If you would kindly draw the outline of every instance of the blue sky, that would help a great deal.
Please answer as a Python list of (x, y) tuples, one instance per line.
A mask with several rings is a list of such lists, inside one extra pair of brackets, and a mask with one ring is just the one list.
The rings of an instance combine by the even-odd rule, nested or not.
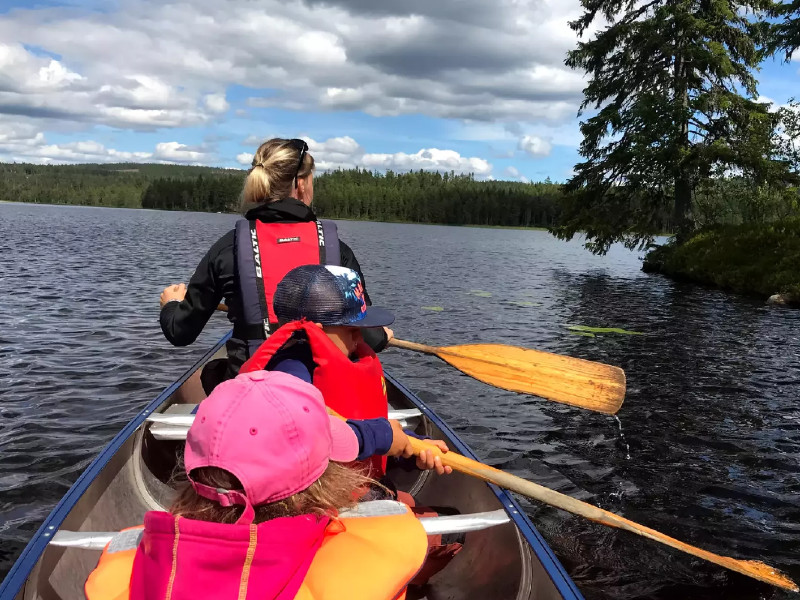
[[(579, 0), (309, 0), (287, 3), (272, 0), (118, 0), (18, 1), (0, 0), (0, 161), (48, 163), (142, 161), (246, 167), (258, 143), (273, 136), (306, 138), (320, 168), (361, 166), (379, 170), (435, 169), (474, 173), (480, 178), (564, 181), (577, 161), (580, 138), (576, 116), (585, 77), (563, 66), (564, 55), (577, 41), (567, 22), (579, 14)], [(780, 105), (800, 91), (800, 64), (769, 60), (758, 75), (760, 94)]]

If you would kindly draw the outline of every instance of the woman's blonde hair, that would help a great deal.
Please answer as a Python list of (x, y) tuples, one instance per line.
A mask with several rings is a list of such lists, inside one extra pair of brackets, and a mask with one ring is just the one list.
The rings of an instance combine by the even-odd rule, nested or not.
[[(340, 509), (356, 506), (358, 498), (370, 484), (377, 483), (353, 469), (330, 461), (328, 466), (320, 478), (304, 490), (281, 501), (254, 507), (255, 517), (253, 522), (257, 524), (271, 519), (311, 514), (320, 516), (329, 515), (335, 516)], [(187, 481), (169, 510), (174, 515), (190, 519), (220, 523), (235, 523), (244, 511), (244, 507), (237, 505), (225, 507), (216, 502), (200, 496)], [(192, 477), (197, 482), (211, 487), (231, 490), (242, 490), (243, 486), (239, 480), (228, 471), (215, 467), (204, 467), (193, 470)]]
[(298, 142), (291, 140), (279, 138), (275, 138), (262, 143), (255, 153), (251, 167), (246, 178), (242, 195), (242, 213), (257, 205), (290, 197), (297, 178), (303, 178), (311, 174), (315, 166), (313, 157), (306, 151), (301, 165), (300, 158), (303, 151)]

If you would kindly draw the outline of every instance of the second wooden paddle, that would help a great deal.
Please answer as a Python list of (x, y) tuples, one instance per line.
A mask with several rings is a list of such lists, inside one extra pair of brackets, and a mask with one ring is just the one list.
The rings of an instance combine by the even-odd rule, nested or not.
[(690, 545), (652, 529), (610, 512), (498, 469), (494, 468), (453, 452), (441, 453), (437, 447), (415, 438), (408, 437), (416, 455), (428, 449), (441, 456), (442, 464), (453, 469), (494, 484), (527, 497), (561, 509), (611, 527), (626, 530), (761, 581), (792, 591), (798, 591), (797, 585), (790, 579), (763, 562), (748, 560), (741, 560), (719, 555)]
[(536, 395), (546, 399), (608, 414), (615, 414), (621, 406), (625, 396), (626, 382), (624, 371), (620, 368), (604, 364), (521, 347), (497, 344), (478, 344), (435, 347), (392, 338), (388, 345), (396, 347), (435, 355), (469, 376), (493, 386), (517, 392)]

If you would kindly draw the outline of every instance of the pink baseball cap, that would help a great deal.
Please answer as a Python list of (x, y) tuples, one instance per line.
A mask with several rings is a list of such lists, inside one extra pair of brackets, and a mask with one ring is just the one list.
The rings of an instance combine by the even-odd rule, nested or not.
[[(240, 375), (217, 386), (208, 398), (201, 402), (194, 421), (187, 434), (184, 459), (186, 471), (192, 485), (198, 494), (226, 506), (234, 504), (244, 505), (247, 509), (237, 523), (251, 523), (254, 516), (253, 506), (279, 501), (306, 489), (322, 475), (330, 460), (345, 463), (356, 459), (359, 449), (358, 438), (344, 421), (328, 414), (320, 391), (314, 386), (286, 373), (260, 370)], [(201, 484), (191, 479), (191, 471), (201, 467), (218, 467), (236, 476), (243, 485), (243, 490), (226, 490)]]

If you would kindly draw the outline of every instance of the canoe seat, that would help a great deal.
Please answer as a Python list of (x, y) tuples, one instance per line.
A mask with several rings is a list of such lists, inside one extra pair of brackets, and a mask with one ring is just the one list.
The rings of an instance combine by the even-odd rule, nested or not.
[[(419, 519), (428, 535), (468, 532), (481, 530), (507, 523), (511, 520), (503, 509), (498, 509), (494, 511), (449, 516), (425, 517)], [(91, 550), (103, 550), (109, 542), (123, 544), (129, 544), (133, 536), (141, 535), (141, 530), (118, 532), (79, 532), (59, 530), (53, 536), (49, 544), (55, 546)], [(342, 516), (354, 517), (363, 516), (376, 516), (406, 510), (394, 501), (379, 501), (364, 504), (379, 505), (360, 512), (357, 508), (343, 512)]]
[[(170, 406), (162, 413), (155, 413), (146, 418), (151, 423), (150, 432), (157, 440), (172, 440), (176, 441), (185, 440), (188, 429), (193, 421), (198, 404), (175, 404)], [(416, 427), (423, 414), (417, 409), (406, 409), (404, 410), (390, 410), (388, 415), (390, 419), (398, 420), (404, 428)]]

